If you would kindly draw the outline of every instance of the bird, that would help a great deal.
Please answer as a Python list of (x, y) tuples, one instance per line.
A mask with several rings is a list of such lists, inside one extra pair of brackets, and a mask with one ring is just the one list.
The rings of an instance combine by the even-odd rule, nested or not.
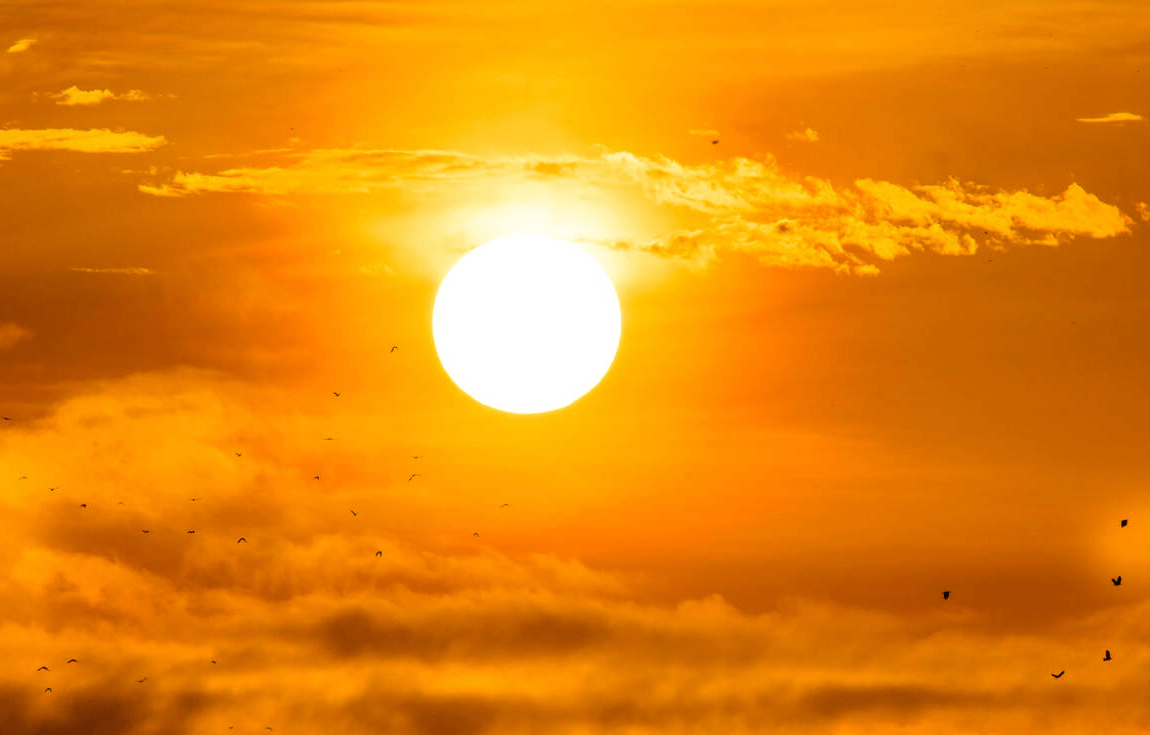
[(195, 502), (199, 499), (197, 498), (190, 498), (189, 501), (194, 502)]
[(417, 460), (421, 458), (423, 456), (421, 455), (415, 455), (411, 457)]
[(233, 453), (238, 457), (242, 457), (242, 453), (238, 452)]
[(25, 480), (29, 478), (26, 476), (22, 476), (17, 479), (21, 480)]
[(142, 533), (147, 534), (149, 533), (149, 530), (143, 528)]
[(326, 441), (330, 441), (334, 440), (334, 437), (327, 437), (323, 439)]
[(718, 144), (719, 142), (719, 140), (713, 140), (711, 141), (712, 145)]
[(474, 532), (473, 535), (475, 537), (479, 537), (479, 533), (478, 532)]
[(1122, 520), (1120, 522), (1120, 527), (1126, 527), (1128, 522), (1127, 518)]
[(376, 558), (377, 557), (381, 557), (382, 556), (382, 552), (381, 550), (377, 550), (375, 553)]
[(39, 671), (50, 671), (50, 669), (46, 666), (42, 666), (37, 669), (37, 673)]
[(1104, 662), (1112, 660), (1111, 655), (1109, 650), (1105, 650), (1105, 654), (1103, 660)]
[(13, 420), (9, 417), (0, 417), (1, 418), (5, 421), (10, 421)]
[(500, 508), (509, 507), (510, 505), (510, 503), (504, 503), (500, 505)]
[(78, 506), (82, 509), (86, 509), (87, 508), (87, 504), (86, 503), (82, 503)]
[(66, 663), (77, 663), (78, 661), (78, 660), (74, 658), (70, 658)]
[(354, 518), (357, 514), (354, 510), (350, 510), (350, 511)]
[(193, 530), (188, 530), (187, 533), (190, 534), (195, 534), (195, 531)]
[(58, 486), (56, 487), (51, 487), (47, 489), (50, 491), (54, 491), (59, 488), (58, 487)]
[(209, 661), (211, 662), (209, 663), (213, 664), (217, 664), (217, 660), (213, 660), (215, 659)]
[(389, 351), (390, 352), (394, 352), (398, 347), (397, 345), (393, 345)]
[(247, 543), (247, 539), (245, 537), (241, 537), (237, 540), (237, 544), (240, 543)]
[(1065, 670), (1061, 671), (1057, 674), (1051, 674), (1052, 677), (1057, 679), (1062, 677), (1064, 675), (1065, 671), (1063, 671)]
[(333, 395), (336, 397), (340, 397), (340, 392), (337, 392), (333, 391)]
[(45, 693), (51, 693), (52, 691), (53, 690), (49, 687), (44, 689)]
[(1111, 579), (1113, 585), (1116, 586), (1120, 586), (1122, 582), (1122, 579), (1121, 575)]
[(321, 478), (321, 476), (317, 475), (313, 477), (313, 479), (318, 480), (322, 479)]
[(146, 675), (145, 677), (140, 680), (137, 680), (137, 683), (141, 684), (145, 682), (147, 679)]
[(421, 476), (421, 474), (417, 473), (410, 475), (407, 481), (409, 482), (413, 480), (416, 477)]
[(950, 591), (949, 590), (947, 591), (943, 591), (942, 593), (944, 600), (948, 600), (948, 599), (950, 595)]

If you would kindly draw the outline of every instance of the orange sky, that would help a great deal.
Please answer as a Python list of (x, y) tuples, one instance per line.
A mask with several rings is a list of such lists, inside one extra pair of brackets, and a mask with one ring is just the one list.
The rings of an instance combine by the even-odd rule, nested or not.
[[(1150, 17), (1139, 2), (777, 2), (376, 2), (157, 0), (4, 3), (0, 57), (0, 412), (0, 533), (0, 733), (125, 735), (277, 732), (298, 735), (890, 733), (1138, 733), (1150, 730), (1150, 495), (1150, 342), (1150, 42)], [(614, 278), (624, 315), (616, 363), (598, 387), (568, 408), (539, 416), (507, 415), (473, 402), (441, 370), (431, 338), (431, 309), (439, 280), (466, 250), (517, 231), (578, 240)]]

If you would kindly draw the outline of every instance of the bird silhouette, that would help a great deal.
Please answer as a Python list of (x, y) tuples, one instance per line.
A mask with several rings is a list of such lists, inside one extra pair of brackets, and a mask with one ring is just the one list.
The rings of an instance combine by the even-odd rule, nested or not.
[(334, 440), (334, 437), (327, 437), (323, 439), (326, 441), (330, 441)]
[(74, 658), (70, 658), (66, 663), (77, 663), (78, 661), (78, 660)]
[(217, 660), (214, 660), (214, 659), (209, 662), (212, 664), (217, 664)]
[(238, 457), (242, 457), (242, 453), (238, 452), (233, 453)]
[(715, 145), (719, 143), (719, 140), (713, 140), (711, 141), (712, 145)]
[(417, 473), (410, 475), (407, 481), (409, 482), (413, 480), (416, 477), (421, 476), (421, 474)]
[(199, 499), (197, 498), (190, 498), (189, 501), (194, 502), (195, 502)]
[(50, 491), (54, 491), (58, 489), (58, 485), (57, 487), (49, 487), (48, 490)]
[(45, 693), (51, 693), (52, 691), (53, 690), (49, 687), (44, 689)]
[(50, 669), (46, 666), (42, 666), (37, 669), (37, 673), (39, 671), (50, 671)]
[(1128, 519), (1124, 519), (1120, 521), (1120, 527), (1126, 527), (1128, 523)]
[(354, 518), (355, 516), (356, 518), (357, 514), (354, 510), (350, 510), (350, 511)]
[(9, 417), (0, 417), (1, 418), (6, 421), (8, 421), (13, 420)]
[(1056, 674), (1051, 674), (1052, 677), (1057, 679), (1062, 677), (1064, 675), (1065, 671), (1064, 670)]
[(319, 480), (322, 478), (318, 475), (317, 475), (313, 477), (313, 479), (318, 480)]
[(197, 533), (193, 530), (188, 530), (187, 533), (190, 534), (194, 534)]
[(1112, 660), (1111, 655), (1109, 650), (1105, 650), (1105, 654), (1103, 660), (1104, 662)]
[(143, 528), (142, 533), (147, 534), (149, 533), (149, 530)]
[(412, 458), (417, 460), (421, 458), (424, 455), (416, 455), (412, 456)]
[(147, 679), (146, 675), (145, 677), (140, 680), (137, 680), (137, 683), (141, 684), (145, 682)]
[(947, 591), (943, 591), (942, 593), (944, 600), (948, 600), (950, 595), (950, 591), (949, 590)]
[(397, 345), (393, 345), (389, 351), (390, 352), (394, 352), (398, 347)]
[(25, 480), (29, 478), (26, 476), (22, 476), (17, 479), (21, 480)]
[(87, 508), (87, 504), (86, 503), (82, 503), (78, 506), (82, 509), (86, 509)]
[(500, 505), (500, 508), (509, 507), (510, 505), (510, 503), (504, 503)]
[(237, 544), (240, 543), (247, 543), (247, 539), (245, 537), (241, 537), (237, 540)]
[(340, 397), (340, 392), (337, 392), (333, 391), (333, 395), (336, 397)]
[(381, 550), (377, 550), (375, 553), (376, 558), (377, 557), (381, 557), (382, 556), (382, 552)]
[(474, 532), (473, 535), (475, 537), (479, 537), (479, 533), (478, 532)]
[(1113, 585), (1116, 586), (1120, 586), (1122, 582), (1122, 576), (1120, 575), (1115, 578), (1111, 579)]

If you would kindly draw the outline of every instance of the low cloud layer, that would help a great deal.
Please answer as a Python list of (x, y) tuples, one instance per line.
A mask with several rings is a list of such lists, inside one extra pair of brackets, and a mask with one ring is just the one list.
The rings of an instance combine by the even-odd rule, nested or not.
[(1112, 123), (1141, 121), (1144, 119), (1141, 115), (1127, 112), (1115, 112), (1103, 116), (1097, 117), (1077, 118), (1077, 121), (1087, 123)]
[(49, 96), (56, 101), (56, 105), (67, 106), (93, 106), (109, 100), (134, 101), (145, 101), (153, 98), (139, 89), (132, 89), (122, 93), (116, 93), (106, 89), (100, 89), (84, 90), (74, 85), (68, 88)]
[(152, 136), (132, 131), (114, 131), (107, 129), (90, 129), (84, 130), (65, 128), (31, 129), (9, 128), (0, 130), (0, 161), (9, 160), (15, 151), (58, 150), (87, 153), (140, 153), (154, 150), (166, 144), (164, 136)]

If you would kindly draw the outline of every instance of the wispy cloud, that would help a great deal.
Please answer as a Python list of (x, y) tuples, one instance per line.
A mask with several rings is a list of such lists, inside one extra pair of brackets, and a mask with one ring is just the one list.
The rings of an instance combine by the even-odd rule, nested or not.
[(19, 342), (33, 335), (31, 331), (17, 324), (9, 322), (0, 322), (0, 350), (5, 350), (12, 347)]
[(1138, 202), (1136, 205), (1136, 210), (1140, 218), (1146, 222), (1150, 222), (1150, 203), (1142, 202)]
[(24, 52), (32, 47), (36, 43), (37, 39), (31, 38), (25, 38), (17, 41), (7, 48), (7, 53), (12, 54)]
[(74, 85), (60, 92), (48, 96), (56, 100), (56, 105), (69, 106), (89, 106), (96, 105), (109, 100), (136, 101), (146, 101), (153, 97), (137, 89), (132, 89), (122, 93), (115, 93), (107, 89), (100, 89), (84, 90)]
[(819, 134), (813, 129), (807, 126), (805, 129), (790, 133), (786, 136), (788, 139), (809, 142), (817, 142), (819, 139)]
[(690, 135), (700, 136), (714, 138), (719, 136), (719, 131), (714, 129), (690, 129), (689, 132)]
[(8, 159), (12, 151), (45, 150), (61, 150), (86, 153), (139, 153), (153, 150), (167, 144), (164, 136), (151, 136), (131, 131), (118, 132), (107, 129), (90, 129), (84, 130), (64, 128), (34, 129), (15, 129), (0, 129), (0, 161)]
[(1115, 112), (1099, 117), (1077, 118), (1077, 121), (1087, 123), (1107, 123), (1128, 122), (1141, 121), (1145, 119), (1140, 114), (1125, 112)]
[(599, 189), (635, 188), (655, 204), (700, 215), (698, 226), (662, 235), (649, 242), (604, 242), (610, 245), (694, 260), (711, 258), (726, 251), (752, 253), (769, 265), (822, 267), (844, 272), (874, 274), (879, 263), (925, 250), (943, 255), (971, 255), (981, 245), (1057, 245), (1077, 236), (1108, 238), (1129, 232), (1130, 218), (1074, 183), (1055, 196), (1041, 196), (1022, 190), (1008, 192), (954, 179), (942, 184), (909, 187), (865, 178), (838, 188), (827, 179), (797, 176), (782, 170), (773, 157), (734, 158), (689, 166), (663, 156), (645, 157), (626, 152), (604, 152), (597, 156), (489, 158), (448, 151), (412, 151), (365, 149), (322, 149), (289, 156), (285, 165), (226, 169), (215, 173), (173, 173), (168, 180), (139, 186), (145, 193), (172, 197), (216, 192), (282, 195), (370, 193), (387, 189), (432, 190), (468, 183), (535, 176)]
[(123, 267), (103, 268), (81, 267), (73, 267), (69, 269), (76, 272), (95, 274), (110, 274), (133, 275), (154, 275), (154, 271), (148, 268), (140, 267)]

